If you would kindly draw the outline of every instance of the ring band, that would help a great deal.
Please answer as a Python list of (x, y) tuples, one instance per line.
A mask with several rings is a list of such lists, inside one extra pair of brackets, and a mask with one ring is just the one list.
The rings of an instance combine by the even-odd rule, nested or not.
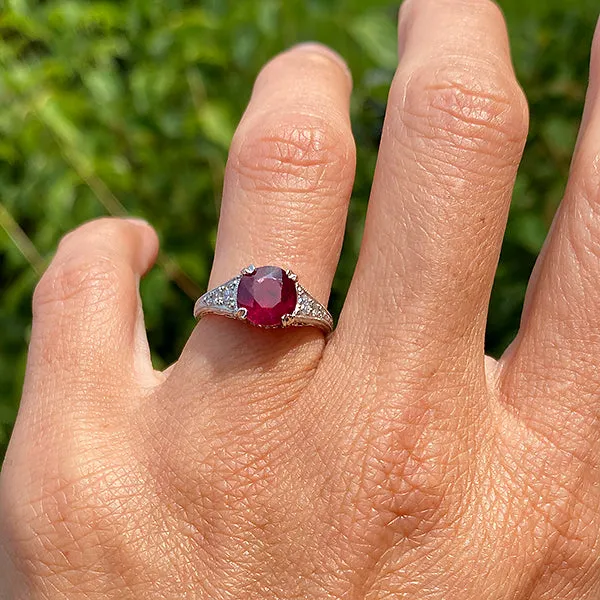
[(290, 270), (285, 270), (279, 267), (267, 266), (258, 268), (250, 265), (229, 281), (208, 291), (197, 300), (194, 307), (194, 317), (198, 319), (207, 314), (214, 314), (245, 321), (262, 328), (268, 328), (298, 326), (315, 326), (329, 334), (333, 329), (333, 318), (326, 308), (309, 294), (299, 283), (295, 274)]

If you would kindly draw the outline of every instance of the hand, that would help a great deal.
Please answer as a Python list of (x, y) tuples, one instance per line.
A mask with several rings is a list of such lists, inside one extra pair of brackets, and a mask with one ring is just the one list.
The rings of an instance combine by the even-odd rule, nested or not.
[[(567, 192), (533, 276), (519, 336), (499, 362), (483, 358), (486, 312), (515, 175), (527, 133), (527, 106), (513, 73), (504, 23), (498, 8), (485, 0), (408, 0), (400, 16), (400, 64), (393, 82), (359, 263), (336, 331), (327, 340), (315, 329), (262, 330), (218, 316), (202, 318), (177, 363), (164, 374), (151, 368), (137, 286), (158, 252), (155, 233), (144, 223), (106, 219), (88, 223), (66, 237), (35, 293), (33, 331), (23, 400), (0, 482), (0, 599), (262, 599), (593, 600), (600, 595), (600, 333), (600, 214), (598, 206), (600, 131), (598, 44), (594, 47), (590, 91)], [(354, 170), (354, 148), (348, 114), (350, 76), (338, 56), (318, 45), (299, 46), (275, 58), (262, 71), (231, 148), (211, 286), (224, 282), (248, 263), (293, 267), (308, 290), (325, 303), (339, 256)]]

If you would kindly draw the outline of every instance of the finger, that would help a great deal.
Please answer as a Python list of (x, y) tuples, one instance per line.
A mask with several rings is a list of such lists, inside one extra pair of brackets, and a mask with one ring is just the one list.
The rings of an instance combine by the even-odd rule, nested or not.
[(587, 444), (591, 439), (590, 426), (597, 427), (600, 354), (600, 294), (597, 289), (600, 276), (600, 218), (598, 202), (600, 151), (600, 38), (597, 30), (593, 45), (589, 87), (586, 101), (585, 118), (581, 127), (566, 192), (530, 281), (519, 334), (503, 358), (503, 385), (510, 389), (522, 415), (552, 439), (559, 435)]
[(392, 365), (431, 372), (433, 359), (455, 371), (464, 372), (463, 365), (477, 363), (483, 373), (483, 349), (486, 312), (514, 182), (527, 132), (527, 106), (512, 69), (505, 23), (498, 7), (487, 0), (410, 0), (402, 5), (399, 28), (402, 55), (391, 89), (360, 258), (337, 333), (336, 346), (348, 347), (351, 340), (359, 360), (372, 361), (374, 352), (391, 367), (381, 372), (393, 372)]
[[(138, 289), (139, 278), (153, 265), (158, 248), (156, 235), (149, 225), (142, 221), (105, 218), (87, 223), (69, 234), (62, 240), (52, 262), (36, 288), (33, 303), (33, 326), (28, 361), (28, 372), (23, 403), (34, 402), (39, 398), (49, 398), (46, 410), (59, 412), (78, 399), (89, 404), (96, 402), (100, 405), (106, 402), (106, 391), (118, 389), (123, 382), (150, 378), (152, 373)], [(90, 391), (97, 386), (99, 391), (95, 394)]]
[[(347, 210), (354, 175), (355, 153), (349, 118), (350, 76), (340, 58), (325, 47), (315, 44), (297, 46), (278, 56), (265, 66), (256, 81), (250, 102), (233, 139), (226, 174), (215, 256), (209, 287), (223, 283), (248, 265), (274, 265), (293, 270), (304, 287), (326, 305), (341, 249)], [(256, 364), (276, 360), (301, 340), (314, 339), (318, 344), (317, 352), (322, 351), (322, 337), (317, 330), (268, 331), (247, 327), (220, 317), (208, 317), (201, 320), (174, 371), (190, 369), (197, 381), (200, 363), (219, 360), (225, 372), (228, 359), (238, 366), (249, 357)]]
[(257, 78), (250, 102), (233, 140), (228, 163), (215, 257), (210, 286), (222, 283), (248, 264), (274, 264), (292, 268), (320, 300), (326, 302), (340, 253), (348, 203), (354, 176), (354, 147), (349, 118), (349, 102), (351, 87), (349, 72), (339, 57), (327, 48), (316, 44), (300, 45), (280, 55), (267, 64)]

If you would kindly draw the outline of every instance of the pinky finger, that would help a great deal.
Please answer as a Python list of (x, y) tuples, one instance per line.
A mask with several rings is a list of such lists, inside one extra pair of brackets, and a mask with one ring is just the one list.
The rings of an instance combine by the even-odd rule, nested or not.
[(33, 304), (33, 325), (23, 402), (26, 406), (31, 397), (48, 397), (47, 390), (53, 390), (50, 410), (62, 410), (61, 404), (80, 396), (87, 402), (105, 402), (106, 394), (77, 394), (78, 390), (88, 390), (92, 387), (106, 390), (126, 381), (148, 376), (152, 373), (138, 289), (139, 279), (154, 263), (158, 248), (157, 235), (147, 223), (138, 220), (105, 218), (87, 223), (67, 235), (61, 242), (55, 257), (35, 290)]

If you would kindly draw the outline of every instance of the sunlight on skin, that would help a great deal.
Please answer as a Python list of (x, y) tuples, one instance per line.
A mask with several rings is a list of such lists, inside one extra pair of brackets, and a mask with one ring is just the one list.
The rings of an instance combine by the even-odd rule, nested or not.
[[(64, 239), (35, 293), (33, 328), (22, 404), (0, 480), (0, 600), (183, 598), (221, 599), (484, 600), (594, 600), (600, 593), (600, 440), (597, 410), (599, 360), (597, 279), (600, 274), (596, 201), (600, 115), (592, 92), (567, 192), (533, 278), (519, 337), (499, 361), (483, 356), (487, 309), (515, 177), (527, 134), (528, 107), (512, 70), (506, 29), (499, 9), (487, 0), (407, 0), (400, 13), (400, 62), (392, 85), (360, 257), (337, 329), (327, 339), (317, 328), (264, 329), (213, 315), (201, 319), (176, 363), (160, 374), (152, 369), (138, 290), (139, 281), (156, 259), (159, 241), (149, 225), (129, 220), (103, 219), (85, 224)], [(246, 264), (289, 266), (320, 302), (326, 303), (340, 254), (355, 165), (355, 148), (349, 120), (350, 76), (339, 55), (311, 43), (284, 52), (265, 65), (233, 141), (227, 170), (211, 287), (228, 280)], [(593, 48), (591, 90), (596, 89), (598, 43)]]

